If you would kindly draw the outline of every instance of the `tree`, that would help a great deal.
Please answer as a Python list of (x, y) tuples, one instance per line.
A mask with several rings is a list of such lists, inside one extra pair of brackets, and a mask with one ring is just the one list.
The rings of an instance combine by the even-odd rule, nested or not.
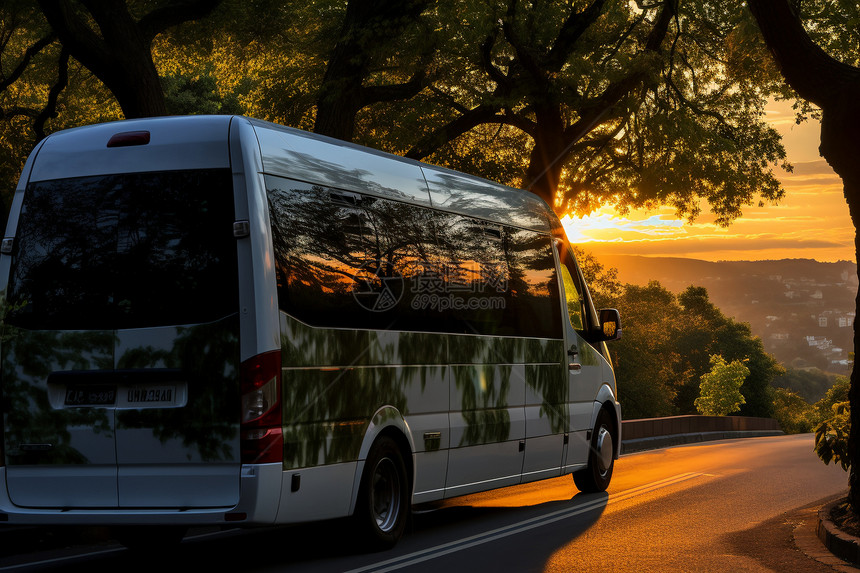
[[(824, 50), (803, 27), (802, 16), (787, 0), (749, 0), (749, 7), (759, 25), (762, 35), (787, 83), (804, 99), (821, 109), (821, 136), (820, 153), (842, 179), (844, 192), (855, 229), (855, 250), (860, 255), (860, 236), (857, 232), (860, 219), (860, 141), (857, 136), (860, 131), (860, 60), (856, 41), (849, 49), (840, 50), (833, 40), (826, 40), (826, 33), (835, 27), (845, 33), (841, 38), (856, 36), (857, 30), (849, 28), (849, 22), (856, 22), (860, 14), (860, 6), (847, 2), (839, 3), (839, 19), (829, 18), (821, 25), (817, 22), (811, 27), (818, 32), (817, 39), (843, 59), (838, 59)], [(860, 515), (860, 477), (856, 463), (860, 441), (860, 373), (856, 367), (852, 371), (849, 395), (850, 411), (850, 429), (846, 452), (850, 466), (848, 499), (853, 511)], [(821, 2), (826, 13), (838, 6), (834, 1)], [(860, 342), (860, 330), (855, 322), (855, 355)]]
[(697, 380), (711, 368), (710, 357), (715, 354), (723, 356), (726, 360), (743, 362), (750, 371), (740, 390), (746, 399), (740, 410), (741, 415), (768, 417), (773, 414), (772, 379), (784, 371), (772, 356), (766, 353), (761, 340), (753, 335), (748, 324), (738, 322), (724, 315), (710, 300), (706, 288), (691, 286), (677, 296), (683, 310), (678, 318), (679, 330), (676, 343), (683, 358), (679, 367), (681, 372), (687, 372), (686, 381), (679, 389), (676, 401), (681, 412), (691, 412), (695, 410), (694, 402), (699, 390)]
[(616, 305), (622, 317), (623, 337), (610, 347), (614, 357), (618, 396), (626, 418), (642, 418), (668, 416), (679, 413), (676, 403), (678, 389), (686, 382), (687, 373), (681, 372), (678, 366), (682, 359), (677, 343), (679, 332), (678, 315), (682, 312), (675, 296), (656, 281), (651, 281), (647, 286), (625, 285)]
[(851, 428), (850, 402), (840, 402), (832, 405), (831, 416), (820, 423), (815, 430), (815, 451), (825, 464), (832, 462), (840, 464), (843, 470), (848, 471), (850, 476), (853, 471), (855, 458), (849, 448)]
[[(740, 2), (610, 2), (606, 1), (522, 3), (517, 0), (500, 1), (477, 5), (468, 2), (454, 3), (453, 14), (439, 18), (452, 29), (442, 46), (454, 46), (458, 54), (444, 53), (437, 67), (456, 71), (436, 81), (423, 97), (430, 111), (421, 118), (430, 129), (405, 152), (408, 157), (425, 158), (467, 171), (486, 166), (487, 146), (509, 145), (519, 134), (530, 141), (509, 154), (500, 149), (493, 158), (517, 167), (495, 169), (503, 173), (520, 172), (520, 185), (535, 192), (560, 212), (587, 210), (606, 201), (625, 207), (671, 203), (681, 215), (696, 216), (701, 198), (709, 200), (721, 223), (727, 223), (758, 194), (769, 200), (782, 196), (781, 188), (766, 165), (783, 161), (785, 155), (776, 133), (761, 121), (764, 94), (753, 80), (753, 67), (744, 56), (743, 34), (736, 33), (747, 17)], [(524, 165), (520, 148), (529, 155)]]
[(136, 18), (136, 13), (142, 10), (141, 6), (129, 6), (125, 0), (81, 0), (79, 4), (66, 0), (39, 0), (39, 4), (46, 18), (57, 35), (65, 51), (93, 72), (115, 96), (126, 118), (166, 115), (167, 109), (160, 78), (152, 57), (152, 42), (157, 35), (178, 24), (204, 17), (216, 7), (220, 0), (168, 0)]
[(736, 411), (746, 400), (739, 389), (750, 372), (744, 364), (737, 360), (727, 363), (720, 355), (712, 355), (710, 358), (711, 370), (700, 378), (700, 395), (695, 401), (696, 407), (701, 414), (713, 416), (724, 416)]

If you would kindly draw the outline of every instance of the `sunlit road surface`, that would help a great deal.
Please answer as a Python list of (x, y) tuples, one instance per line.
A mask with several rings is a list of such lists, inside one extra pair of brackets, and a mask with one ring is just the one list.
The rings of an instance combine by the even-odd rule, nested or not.
[(353, 544), (348, 524), (341, 522), (262, 530), (205, 533), (195, 532), (172, 552), (158, 547), (139, 555), (111, 545), (67, 549), (0, 559), (0, 571), (33, 569), (48, 570), (73, 568), (90, 571), (150, 571), (155, 567), (193, 567), (199, 571), (413, 572), (550, 571), (566, 572), (649, 571), (832, 571), (829, 567), (808, 558), (793, 547), (788, 517), (796, 509), (846, 491), (848, 475), (837, 467), (823, 465), (812, 451), (812, 435), (711, 442), (623, 456), (617, 463), (611, 487), (606, 494), (578, 494), (569, 476), (460, 498), (417, 511), (410, 531), (393, 551), (361, 554)]

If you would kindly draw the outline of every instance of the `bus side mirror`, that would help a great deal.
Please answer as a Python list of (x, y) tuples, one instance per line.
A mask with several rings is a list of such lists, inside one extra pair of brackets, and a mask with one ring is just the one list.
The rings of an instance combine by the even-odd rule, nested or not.
[(622, 335), (620, 316), (619, 312), (615, 309), (601, 309), (599, 312), (600, 336), (601, 340), (606, 341), (619, 340)]

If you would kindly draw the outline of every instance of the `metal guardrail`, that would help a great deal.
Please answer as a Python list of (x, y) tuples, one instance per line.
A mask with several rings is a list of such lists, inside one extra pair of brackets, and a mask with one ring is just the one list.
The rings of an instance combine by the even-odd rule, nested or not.
[(670, 417), (629, 420), (622, 421), (622, 435), (621, 454), (676, 445), (722, 439), (784, 435), (776, 419), (736, 416), (715, 416), (685, 415)]

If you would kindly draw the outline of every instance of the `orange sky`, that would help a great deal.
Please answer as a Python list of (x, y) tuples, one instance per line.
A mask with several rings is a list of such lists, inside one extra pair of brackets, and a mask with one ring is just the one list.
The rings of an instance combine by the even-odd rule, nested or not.
[(814, 120), (797, 126), (789, 102), (776, 102), (769, 106), (767, 112), (768, 121), (782, 133), (790, 162), (794, 165), (794, 172), (789, 174), (778, 168), (776, 172), (786, 191), (786, 197), (776, 205), (743, 208), (743, 216), (725, 230), (713, 224), (714, 217), (704, 207), (702, 215), (692, 224), (675, 218), (673, 208), (663, 208), (652, 211), (634, 211), (625, 217), (617, 217), (612, 208), (603, 208), (580, 220), (563, 220), (571, 241), (595, 253), (685, 257), (707, 260), (750, 260), (796, 258), (810, 258), (822, 261), (854, 260), (854, 231), (842, 193), (841, 180), (818, 154), (819, 126)]

